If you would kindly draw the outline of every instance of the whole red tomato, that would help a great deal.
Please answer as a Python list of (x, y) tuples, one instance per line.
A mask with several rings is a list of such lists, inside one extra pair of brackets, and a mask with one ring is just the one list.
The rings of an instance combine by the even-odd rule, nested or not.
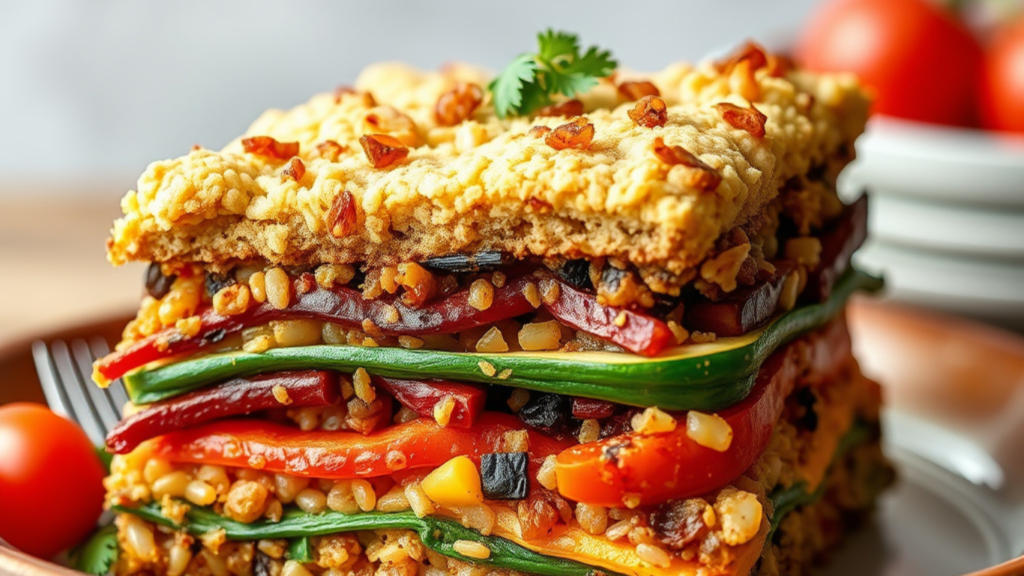
[(102, 511), (104, 469), (91, 443), (81, 429), (71, 422), (36, 404), (16, 403), (0, 407), (0, 536), (13, 546), (36, 556), (47, 558), (74, 545), (86, 537), (94, 527)]
[(1019, 21), (998, 32), (986, 52), (980, 99), (982, 123), (984, 127), (997, 130), (1024, 132), (1024, 17)]
[(974, 118), (976, 85), (982, 61), (982, 52), (978, 43), (964, 25), (936, 4), (923, 0), (837, 0), (826, 3), (810, 20), (796, 46), (795, 56), (802, 65), (813, 71), (844, 71), (856, 73), (866, 85), (876, 90), (877, 98), (873, 106), (874, 112), (920, 121), (958, 125), (972, 125)]

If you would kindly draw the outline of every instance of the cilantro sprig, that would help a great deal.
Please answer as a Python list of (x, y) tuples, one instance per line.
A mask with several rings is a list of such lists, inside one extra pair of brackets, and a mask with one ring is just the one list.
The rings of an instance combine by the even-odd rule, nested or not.
[(523, 115), (552, 103), (552, 97), (557, 94), (573, 97), (594, 87), (600, 78), (609, 76), (617, 66), (609, 51), (592, 46), (581, 54), (578, 37), (574, 34), (549, 29), (537, 35), (538, 49), (536, 53), (524, 53), (511, 62), (489, 85), (497, 115), (502, 118), (512, 115)]

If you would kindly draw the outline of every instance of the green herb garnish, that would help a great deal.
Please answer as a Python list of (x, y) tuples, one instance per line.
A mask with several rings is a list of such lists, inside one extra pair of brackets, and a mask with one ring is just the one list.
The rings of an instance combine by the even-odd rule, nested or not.
[(552, 103), (552, 96), (558, 94), (573, 97), (590, 89), (598, 83), (598, 79), (609, 76), (618, 65), (609, 52), (593, 46), (581, 55), (577, 35), (548, 29), (538, 35), (538, 52), (521, 54), (501, 72), (489, 85), (497, 115), (502, 118), (511, 114), (522, 115)]

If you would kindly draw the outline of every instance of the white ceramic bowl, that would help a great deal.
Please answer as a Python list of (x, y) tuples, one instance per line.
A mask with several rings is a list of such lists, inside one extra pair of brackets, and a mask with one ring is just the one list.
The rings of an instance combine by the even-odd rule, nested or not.
[(891, 298), (970, 315), (1017, 329), (1024, 329), (1024, 137), (1000, 135), (978, 130), (937, 126), (878, 116), (869, 122), (868, 131), (856, 142), (858, 159), (840, 178), (840, 190), (848, 199), (867, 189), (872, 201), (869, 220), (870, 241), (856, 258), (867, 269), (885, 271)]

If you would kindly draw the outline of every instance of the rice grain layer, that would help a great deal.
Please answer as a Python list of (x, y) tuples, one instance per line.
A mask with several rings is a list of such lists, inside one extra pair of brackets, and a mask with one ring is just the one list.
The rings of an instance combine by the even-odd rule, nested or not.
[[(821, 169), (833, 174), (852, 158), (852, 143), (865, 127), (868, 101), (853, 77), (791, 71), (778, 78), (762, 67), (751, 76), (745, 66), (724, 73), (708, 62), (696, 67), (681, 63), (648, 75), (632, 75), (655, 83), (668, 107), (664, 127), (643, 128), (627, 116), (635, 103), (624, 102), (608, 80), (582, 96), (585, 117), (596, 131), (589, 149), (554, 149), (530, 131), (535, 126), (554, 128), (567, 122), (567, 117), (497, 118), (488, 99), (464, 123), (440, 127), (433, 113), (438, 98), (460, 81), (485, 85), (490, 74), (463, 64), (425, 73), (396, 63), (371, 66), (360, 75), (354, 91), (319, 95), (289, 111), (269, 110), (243, 136), (269, 136), (283, 143), (297, 142), (303, 170), (297, 179), (290, 160), (246, 152), (240, 137), (218, 152), (198, 147), (185, 156), (151, 164), (122, 202), (124, 216), (116, 221), (108, 245), (109, 258), (115, 265), (135, 260), (177, 263), (195, 262), (221, 268), (238, 261), (265, 261), (273, 264), (362, 263), (375, 267), (447, 254), (496, 249), (516, 256), (615, 258), (636, 266), (648, 283), (669, 291), (686, 283), (722, 234), (738, 226), (754, 232), (763, 224), (763, 210), (787, 181)], [(651, 150), (659, 136), (668, 146), (682, 146), (722, 176), (715, 190), (701, 191), (699, 169), (663, 163)], [(408, 157), (387, 168), (373, 168), (359, 142), (361, 135), (389, 134), (409, 146)], [(727, 124), (716, 104), (723, 102), (755, 107), (768, 117), (763, 139)], [(337, 206), (344, 195), (353, 207), (340, 221)]]

